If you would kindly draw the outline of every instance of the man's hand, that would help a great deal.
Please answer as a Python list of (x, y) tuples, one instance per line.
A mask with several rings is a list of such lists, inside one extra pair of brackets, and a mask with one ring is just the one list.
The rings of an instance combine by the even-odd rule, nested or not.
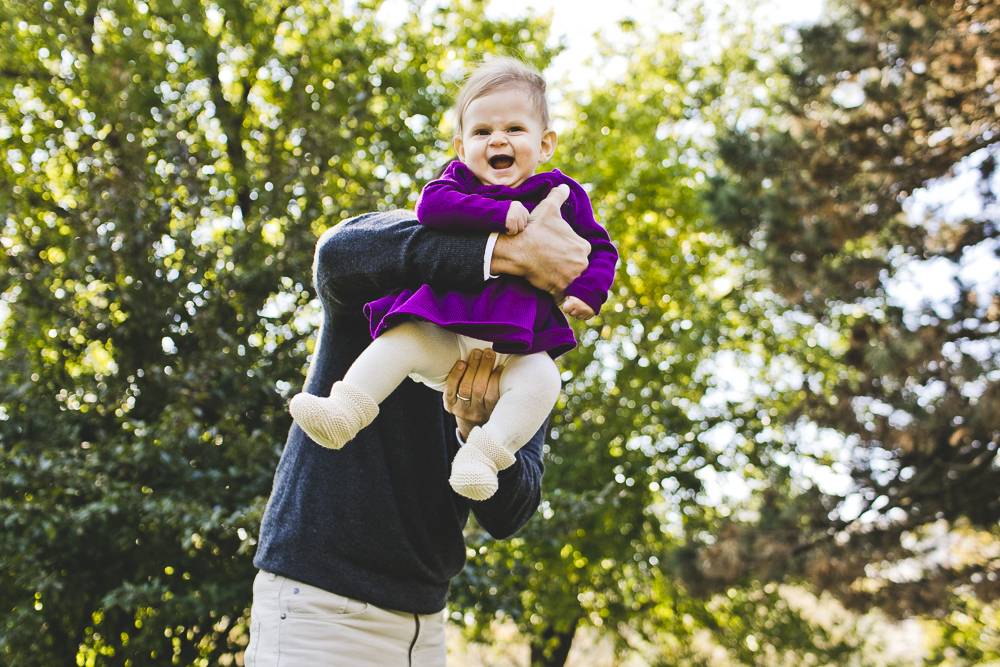
[(567, 314), (577, 319), (586, 320), (594, 317), (596, 313), (590, 306), (577, 297), (570, 296), (565, 298), (561, 306), (562, 310)]
[(563, 290), (587, 268), (591, 244), (578, 236), (560, 214), (560, 208), (569, 196), (569, 186), (561, 185), (552, 190), (549, 194), (530, 214), (528, 223), (524, 231), (514, 236), (499, 236), (495, 246), (490, 273), (522, 276), (534, 286), (555, 296), (557, 303), (562, 301), (561, 297)]
[(473, 427), (484, 424), (489, 418), (500, 396), (500, 377), (503, 370), (502, 366), (492, 369), (495, 362), (495, 352), (491, 349), (471, 351), (468, 361), (458, 361), (447, 378), (443, 399), (445, 410), (456, 416), (458, 427), (463, 439), (467, 438)]

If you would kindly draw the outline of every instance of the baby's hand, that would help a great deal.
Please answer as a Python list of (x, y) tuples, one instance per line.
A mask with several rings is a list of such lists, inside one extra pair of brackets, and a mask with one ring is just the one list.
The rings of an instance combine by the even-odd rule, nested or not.
[(516, 201), (512, 201), (508, 210), (506, 221), (506, 226), (507, 234), (512, 236), (517, 234), (524, 230), (528, 221), (529, 213), (524, 205)]
[(565, 298), (561, 306), (564, 312), (569, 315), (578, 319), (586, 320), (595, 316), (593, 309), (584, 302), (576, 297), (570, 296)]

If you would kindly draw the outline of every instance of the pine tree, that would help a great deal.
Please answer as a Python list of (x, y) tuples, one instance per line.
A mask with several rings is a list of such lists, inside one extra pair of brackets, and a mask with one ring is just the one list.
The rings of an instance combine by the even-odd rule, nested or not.
[[(802, 421), (837, 431), (852, 454), (853, 510), (838, 496), (816, 497), (805, 511), (812, 537), (788, 539), (789, 567), (861, 608), (876, 604), (897, 615), (946, 613), (957, 592), (974, 590), (986, 600), (996, 599), (999, 561), (983, 554), (964, 563), (934, 564), (920, 556), (920, 529), (936, 522), (991, 531), (995, 541), (1000, 513), (1000, 471), (996, 459), (1000, 438), (1000, 291), (960, 277), (949, 303), (915, 307), (899, 301), (897, 285), (908, 273), (937, 270), (944, 281), (975, 252), (995, 256), (997, 245), (995, 146), (1000, 136), (998, 67), (1000, 13), (994, 2), (929, 3), (852, 0), (832, 5), (826, 22), (799, 31), (798, 50), (772, 71), (774, 84), (762, 105), (768, 119), (755, 126), (730, 125), (719, 139), (720, 170), (711, 195), (713, 217), (745, 247), (761, 273), (754, 289), (777, 291), (792, 314), (825, 330), (825, 338), (793, 351), (806, 380), (795, 411)], [(967, 195), (979, 208), (957, 220), (931, 209), (922, 221), (912, 215), (913, 193), (955, 173), (966, 168), (978, 177)], [(867, 573), (884, 571), (912, 557), (923, 574), (911, 580), (877, 574), (862, 585)], [(744, 554), (757, 548), (755, 539), (746, 538)]]

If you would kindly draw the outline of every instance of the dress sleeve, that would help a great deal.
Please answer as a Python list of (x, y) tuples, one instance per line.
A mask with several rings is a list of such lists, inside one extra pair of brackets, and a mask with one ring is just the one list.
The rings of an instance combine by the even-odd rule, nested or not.
[(343, 222), (323, 234), (316, 247), (313, 270), (316, 289), (325, 308), (334, 312), (357, 311), (366, 303), (382, 297), (393, 290), (427, 284), (444, 290), (466, 288), (484, 283), (483, 260), (488, 235), (484, 233), (448, 233), (420, 225), (411, 211), (388, 211), (363, 215)]
[(577, 297), (589, 305), (597, 314), (606, 300), (614, 278), (618, 257), (618, 253), (607, 232), (595, 219), (589, 197), (582, 187), (574, 181), (566, 179), (572, 193), (563, 208), (564, 216), (579, 236), (589, 242), (591, 246), (588, 266), (581, 275), (566, 288), (563, 295)]
[(547, 427), (546, 422), (528, 442), (515, 453), (516, 463), (498, 474), (499, 488), (492, 497), (484, 501), (469, 501), (469, 505), (479, 524), (495, 539), (504, 539), (511, 536), (524, 526), (537, 510), (541, 500), (541, 481), (544, 468), (542, 461), (542, 447)]
[(417, 203), (416, 210), (417, 217), (420, 223), (439, 230), (494, 232), (506, 232), (506, 217), (512, 201), (498, 201), (480, 195), (467, 193), (456, 179), (442, 178), (430, 182), (425, 186)]

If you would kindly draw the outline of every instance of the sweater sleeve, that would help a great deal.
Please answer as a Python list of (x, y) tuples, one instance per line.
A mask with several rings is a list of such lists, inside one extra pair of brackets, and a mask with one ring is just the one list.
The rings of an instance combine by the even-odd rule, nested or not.
[(457, 231), (506, 232), (506, 217), (512, 201), (499, 201), (466, 192), (458, 181), (446, 177), (429, 182), (424, 188), (417, 203), (416, 210), (417, 217), (420, 223), (436, 229)]
[(564, 216), (580, 237), (588, 241), (591, 246), (588, 266), (579, 277), (568, 286), (564, 292), (564, 296), (575, 296), (589, 305), (597, 314), (606, 300), (614, 278), (618, 257), (618, 253), (606, 230), (596, 222), (588, 195), (578, 183), (567, 178), (571, 191), (570, 197), (564, 207)]
[(317, 244), (313, 269), (316, 288), (325, 308), (335, 312), (359, 310), (364, 304), (382, 297), (392, 290), (426, 284), (446, 290), (463, 288), (484, 283), (483, 261), (488, 235), (483, 233), (447, 233), (420, 225), (412, 212), (396, 210), (363, 215), (343, 222), (324, 233)]
[(547, 422), (539, 430), (515, 455), (516, 463), (498, 474), (499, 488), (493, 496), (483, 501), (470, 501), (469, 505), (479, 524), (495, 539), (504, 539), (511, 536), (524, 526), (537, 510), (541, 500), (541, 481), (544, 468), (542, 460), (542, 447), (547, 427)]

